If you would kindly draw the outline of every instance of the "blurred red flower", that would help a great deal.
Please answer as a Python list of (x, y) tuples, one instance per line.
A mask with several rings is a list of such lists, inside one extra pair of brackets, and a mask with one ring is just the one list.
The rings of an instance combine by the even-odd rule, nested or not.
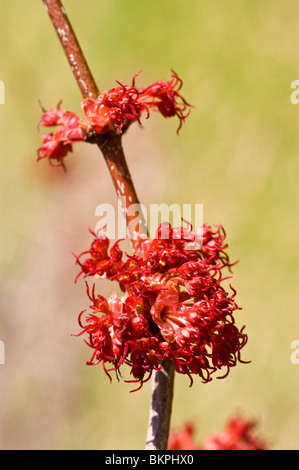
[(190, 422), (186, 423), (182, 430), (178, 431), (174, 431), (170, 433), (168, 444), (168, 450), (266, 450), (266, 443), (257, 436), (255, 431), (257, 423), (253, 421), (247, 421), (237, 416), (228, 420), (224, 428), (220, 433), (211, 435), (206, 438), (202, 444), (195, 444), (194, 440), (195, 428), (194, 423)]

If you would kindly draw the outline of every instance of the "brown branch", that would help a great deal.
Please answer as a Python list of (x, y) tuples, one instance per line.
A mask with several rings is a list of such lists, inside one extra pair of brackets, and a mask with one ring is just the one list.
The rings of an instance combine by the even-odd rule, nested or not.
[[(91, 97), (95, 99), (99, 93), (98, 88), (88, 66), (75, 34), (60, 0), (42, 0), (53, 24), (82, 94), (83, 98)], [(172, 405), (174, 378), (174, 368), (172, 362), (163, 362), (161, 370), (153, 372), (152, 396), (146, 449), (167, 449), (167, 444)], [(97, 143), (102, 152), (106, 162), (118, 196), (124, 201), (123, 209), (125, 213), (128, 228), (131, 221), (135, 218), (135, 214), (129, 216), (128, 209), (133, 204), (140, 204), (128, 168), (122, 146), (121, 136), (112, 131), (104, 136), (97, 136)], [(139, 230), (144, 232), (144, 223), (139, 212)], [(130, 238), (133, 239), (134, 248), (134, 233), (129, 233)]]
[[(133, 247), (133, 249), (140, 233), (146, 235), (146, 227), (142, 215), (140, 208), (140, 204), (136, 193), (123, 150), (121, 136), (115, 132), (111, 131), (103, 136), (98, 136), (98, 145), (102, 152), (106, 162), (119, 200), (126, 220), (128, 238), (129, 237)], [(133, 209), (135, 204), (136, 211)]]
[(60, 0), (42, 0), (50, 17), (58, 36), (79, 87), (84, 98), (90, 97), (95, 99), (99, 93), (97, 86), (86, 61), (78, 41), (61, 2)]
[(166, 450), (167, 448), (169, 432), (172, 408), (174, 381), (174, 367), (172, 362), (163, 361), (161, 370), (154, 372), (152, 380), (152, 392), (148, 427), (145, 450)]

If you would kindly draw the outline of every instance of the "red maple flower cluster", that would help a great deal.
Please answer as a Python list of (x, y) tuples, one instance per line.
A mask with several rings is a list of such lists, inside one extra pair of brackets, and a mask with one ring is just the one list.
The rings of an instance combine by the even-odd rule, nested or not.
[(224, 428), (220, 433), (209, 436), (204, 440), (203, 444), (196, 444), (194, 439), (195, 431), (195, 427), (193, 422), (187, 422), (181, 431), (175, 431), (171, 432), (168, 442), (168, 450), (266, 450), (266, 444), (257, 436), (255, 431), (257, 423), (253, 421), (248, 421), (238, 416), (228, 419)]
[(138, 72), (133, 78), (131, 86), (125, 85), (118, 82), (119, 86), (108, 91), (100, 93), (96, 100), (90, 99), (85, 99), (82, 104), (83, 110), (87, 118), (89, 123), (97, 133), (106, 133), (111, 125), (117, 129), (120, 133), (125, 129), (133, 122), (138, 121), (140, 124), (140, 117), (144, 113), (149, 117), (150, 110), (157, 110), (165, 117), (177, 116), (180, 120), (179, 129), (189, 113), (185, 111), (189, 105), (179, 93), (182, 86), (182, 81), (173, 71), (170, 81), (161, 80), (144, 89), (136, 88), (135, 83), (136, 76), (141, 72)]
[(145, 113), (148, 118), (152, 109), (159, 112), (165, 117), (177, 116), (179, 120), (178, 132), (190, 111), (186, 109), (191, 107), (179, 93), (183, 83), (176, 73), (172, 72), (170, 81), (161, 80), (144, 89), (135, 87), (135, 80), (140, 71), (133, 77), (132, 86), (124, 85), (118, 82), (118, 86), (102, 93), (95, 99), (88, 98), (83, 100), (82, 105), (87, 121), (81, 120), (77, 115), (58, 106), (57, 110), (50, 109), (43, 112), (41, 124), (46, 127), (58, 126), (54, 132), (45, 134), (43, 138), (43, 145), (38, 151), (38, 160), (48, 157), (51, 164), (56, 166), (63, 165), (63, 159), (72, 149), (72, 143), (85, 140), (93, 144), (95, 135), (104, 134), (112, 130), (122, 134), (132, 122), (140, 121), (141, 115)]
[[(121, 298), (115, 293), (107, 300), (99, 295), (95, 296), (95, 286), (88, 294), (92, 304), (91, 311), (82, 322), (82, 317), (85, 312), (81, 312), (79, 321), (82, 330), (79, 334), (88, 334), (88, 345), (94, 350), (88, 364), (101, 363), (105, 371), (118, 370), (123, 363), (131, 367), (132, 380), (141, 384), (150, 378), (153, 369), (160, 369), (160, 360), (173, 361), (176, 372), (188, 375), (192, 383), (192, 375), (199, 375), (203, 382), (210, 382), (212, 374), (224, 368), (226, 376), (231, 368), (241, 361), (240, 352), (247, 341), (247, 335), (235, 325), (234, 312), (239, 309), (234, 300), (236, 292), (231, 287), (231, 293), (227, 292), (221, 284), (225, 279), (222, 274), (224, 269), (232, 266), (226, 253), (225, 233), (220, 225), (213, 231), (209, 225), (204, 225), (201, 230), (201, 245), (198, 244), (198, 233), (191, 231), (185, 227), (173, 228), (168, 224), (161, 224), (154, 239), (140, 238), (135, 247), (134, 255), (124, 255), (117, 242), (109, 249), (109, 240), (104, 236), (99, 238), (92, 232), (94, 239), (89, 250), (77, 257), (77, 262), (81, 268), (79, 275), (116, 280), (124, 294)], [(167, 227), (168, 238), (161, 236)], [(112, 367), (108, 370), (105, 363), (111, 363)]]
[(80, 124), (80, 119), (72, 112), (60, 107), (60, 103), (59, 103), (56, 110), (52, 109), (44, 111), (40, 123), (46, 127), (57, 127), (54, 131), (43, 135), (43, 145), (38, 151), (38, 161), (48, 157), (51, 165), (56, 166), (64, 166), (63, 159), (69, 152), (72, 152), (72, 142), (85, 141), (85, 133)]

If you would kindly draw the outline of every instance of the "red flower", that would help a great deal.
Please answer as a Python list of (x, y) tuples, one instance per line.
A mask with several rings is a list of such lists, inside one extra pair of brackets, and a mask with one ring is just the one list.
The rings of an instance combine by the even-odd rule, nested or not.
[(64, 166), (63, 158), (70, 152), (72, 152), (72, 143), (85, 140), (85, 132), (81, 126), (81, 122), (78, 116), (71, 112), (63, 108), (60, 108), (58, 103), (57, 110), (51, 109), (44, 111), (40, 122), (43, 126), (48, 127), (59, 126), (51, 133), (47, 133), (43, 135), (43, 145), (38, 151), (38, 156), (37, 161), (48, 157), (51, 165), (56, 166)]
[(181, 79), (173, 71), (170, 81), (160, 81), (156, 82), (145, 89), (135, 88), (135, 79), (139, 72), (133, 78), (131, 87), (117, 82), (118, 86), (102, 93), (95, 99), (88, 98), (82, 101), (82, 108), (88, 121), (82, 120), (74, 113), (60, 107), (60, 102), (56, 109), (44, 110), (40, 123), (46, 127), (58, 126), (54, 132), (43, 134), (43, 146), (38, 149), (38, 161), (47, 157), (53, 166), (64, 166), (63, 158), (72, 150), (72, 144), (77, 141), (86, 141), (90, 143), (96, 143), (96, 136), (111, 131), (121, 133), (128, 128), (130, 124), (136, 121), (140, 122), (141, 115), (145, 113), (148, 118), (152, 109), (158, 111), (165, 117), (177, 116), (180, 120), (178, 131), (189, 114), (187, 110), (189, 105), (180, 94), (182, 83)]
[[(81, 267), (81, 275), (117, 280), (124, 294), (121, 299), (115, 294), (105, 304), (101, 296), (90, 295), (92, 314), (87, 315), (84, 325), (81, 321), (82, 333), (89, 334), (89, 345), (95, 350), (89, 363), (101, 362), (105, 369), (107, 361), (113, 364), (113, 369), (118, 369), (124, 363), (129, 365), (135, 381), (141, 384), (150, 377), (153, 369), (159, 368), (159, 362), (164, 359), (173, 361), (176, 371), (188, 375), (192, 383), (194, 374), (200, 376), (203, 382), (208, 382), (217, 370), (226, 369), (224, 376), (241, 360), (240, 352), (247, 341), (247, 336), (235, 326), (234, 312), (239, 309), (234, 300), (236, 291), (229, 293), (221, 286), (223, 269), (230, 268), (231, 264), (224, 250), (228, 246), (224, 243), (225, 233), (220, 226), (214, 232), (207, 224), (203, 228), (204, 237), (202, 247), (194, 250), (188, 250), (186, 242), (195, 241), (196, 233), (180, 229), (182, 237), (177, 237), (178, 229), (173, 229), (168, 224), (169, 238), (160, 239), (159, 235), (163, 230), (163, 225), (159, 228), (155, 239), (151, 240), (147, 238), (140, 239), (134, 255), (125, 257), (117, 242), (108, 250), (108, 241), (106, 237), (98, 238), (92, 233), (95, 238), (89, 250), (77, 257), (77, 262)], [(82, 256), (90, 255), (81, 262)]]
[(252, 421), (246, 421), (238, 417), (229, 419), (223, 431), (218, 434), (212, 435), (205, 440), (202, 447), (202, 450), (266, 450), (265, 443), (255, 436), (256, 423)]
[(185, 424), (182, 430), (178, 431), (172, 431), (169, 436), (167, 450), (201, 450), (201, 447), (194, 442), (195, 427), (193, 422), (190, 421)]
[(157, 110), (165, 117), (177, 116), (180, 120), (179, 129), (190, 112), (185, 112), (189, 105), (182, 97), (179, 92), (182, 85), (181, 79), (173, 72), (169, 82), (163, 80), (156, 82), (145, 89), (135, 88), (135, 78), (140, 72), (133, 77), (131, 86), (121, 84), (117, 87), (101, 93), (96, 100), (88, 98), (83, 101), (82, 107), (89, 123), (97, 134), (104, 133), (115, 128), (121, 133), (125, 129), (133, 122), (138, 121), (140, 124), (140, 117), (144, 112), (148, 118), (151, 109)]
[(190, 106), (181, 95), (179, 92), (182, 86), (182, 81), (175, 72), (172, 72), (170, 81), (163, 80), (156, 82), (148, 87), (141, 93), (140, 102), (146, 103), (147, 107), (156, 109), (165, 117), (171, 117), (176, 115), (179, 119), (180, 122), (178, 130), (180, 129), (185, 119), (189, 114), (190, 110), (185, 114), (186, 109)]
[(257, 423), (252, 421), (247, 421), (239, 417), (234, 417), (229, 419), (224, 428), (220, 433), (209, 436), (205, 439), (203, 444), (195, 444), (194, 441), (195, 428), (193, 423), (188, 422), (181, 431), (174, 431), (170, 433), (168, 444), (168, 450), (190, 450), (194, 449), (201, 450), (266, 450), (266, 446), (264, 442), (254, 434)]

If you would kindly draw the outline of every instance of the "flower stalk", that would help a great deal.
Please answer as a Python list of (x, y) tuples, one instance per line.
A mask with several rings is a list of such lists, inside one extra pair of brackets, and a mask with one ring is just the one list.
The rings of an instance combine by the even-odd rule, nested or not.
[[(60, 0), (42, 0), (52, 22), (81, 92), (84, 99), (96, 99), (99, 94), (99, 91), (66, 13)], [(172, 362), (164, 361), (160, 370), (154, 370), (152, 375), (153, 391), (152, 395), (146, 449), (158, 450), (167, 449), (167, 444), (172, 404), (174, 377), (174, 367)], [(135, 218), (135, 214), (128, 216), (128, 207), (133, 204), (140, 204), (137, 195), (126, 161), (121, 142), (121, 135), (111, 128), (111, 132), (96, 136), (96, 143), (100, 149), (106, 162), (118, 196), (125, 200), (123, 209), (126, 215), (126, 222), (129, 227), (130, 218)], [(162, 109), (163, 115), (168, 116), (169, 109)], [(134, 239), (131, 233), (129, 238)], [(143, 225), (142, 218), (139, 223)], [(181, 120), (184, 116), (179, 116)]]

